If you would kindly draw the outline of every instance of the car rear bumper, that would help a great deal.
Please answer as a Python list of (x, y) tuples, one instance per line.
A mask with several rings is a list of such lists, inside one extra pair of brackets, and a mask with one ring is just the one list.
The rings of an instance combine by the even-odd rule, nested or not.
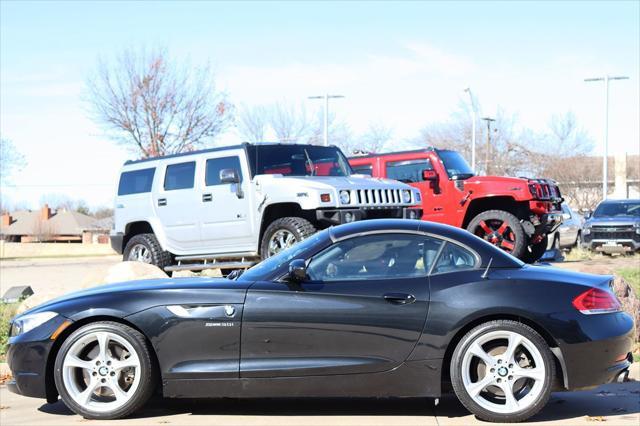
[(379, 208), (343, 209), (320, 209), (316, 210), (316, 219), (320, 222), (333, 225), (348, 223), (360, 220), (388, 218), (397, 218), (420, 219), (422, 216), (422, 209), (414, 207), (381, 207)]
[(623, 312), (595, 315), (584, 315), (580, 320), (573, 323), (577, 329), (570, 332), (574, 336), (567, 335), (564, 342), (560, 344), (561, 360), (565, 374), (565, 387), (570, 390), (589, 388), (614, 381), (620, 373), (629, 368), (633, 360), (631, 352), (635, 334), (635, 328), (632, 317)]
[(111, 233), (110, 236), (110, 242), (112, 249), (118, 253), (118, 254), (122, 254), (123, 252), (123, 246), (124, 234), (122, 233)]

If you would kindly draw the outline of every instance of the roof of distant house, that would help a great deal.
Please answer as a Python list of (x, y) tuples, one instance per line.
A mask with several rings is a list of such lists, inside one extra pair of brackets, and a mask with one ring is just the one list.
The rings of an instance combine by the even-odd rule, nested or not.
[(44, 219), (42, 210), (30, 211), (32, 210), (23, 210), (10, 213), (11, 221), (10, 226), (4, 226), (0, 223), (0, 234), (9, 235), (36, 235), (45, 233), (53, 235), (80, 235), (85, 231), (105, 231), (111, 228), (110, 218), (102, 219), (99, 220), (76, 211), (63, 210), (51, 211), (49, 219)]

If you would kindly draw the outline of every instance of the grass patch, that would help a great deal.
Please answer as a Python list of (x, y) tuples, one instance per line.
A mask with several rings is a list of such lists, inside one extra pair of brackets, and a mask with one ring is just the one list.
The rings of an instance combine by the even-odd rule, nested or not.
[(585, 250), (578, 248), (574, 248), (569, 252), (564, 254), (565, 261), (576, 261), (593, 260), (596, 254), (589, 250)]
[(615, 271), (619, 275), (625, 279), (632, 287), (639, 298), (640, 298), (640, 266), (636, 267), (632, 267), (622, 268)]
[(9, 322), (13, 316), (14, 317), (19, 304), (20, 303), (0, 303), (0, 362), (4, 362), (7, 348), (7, 344), (9, 337)]

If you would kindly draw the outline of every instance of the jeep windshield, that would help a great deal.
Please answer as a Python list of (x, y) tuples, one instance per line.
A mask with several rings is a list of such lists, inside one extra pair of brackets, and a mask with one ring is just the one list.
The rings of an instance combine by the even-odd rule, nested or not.
[(444, 150), (435, 150), (442, 161), (450, 179), (466, 179), (474, 176), (475, 174), (463, 156), (458, 151)]
[(635, 217), (640, 218), (640, 200), (636, 200), (632, 201), (603, 202), (596, 209), (593, 215), (594, 218), (623, 217)]
[(247, 147), (248, 156), (251, 167), (252, 176), (264, 174), (280, 174), (286, 176), (348, 176), (353, 172), (346, 158), (338, 148), (308, 145), (266, 145), (251, 145)]

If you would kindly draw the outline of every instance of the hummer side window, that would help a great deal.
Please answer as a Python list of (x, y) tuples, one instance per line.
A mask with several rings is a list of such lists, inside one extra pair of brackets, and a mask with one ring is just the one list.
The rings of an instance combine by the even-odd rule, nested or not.
[(423, 182), (422, 173), (423, 170), (434, 170), (429, 159), (419, 159), (417, 160), (410, 160), (390, 162), (386, 163), (387, 178), (397, 180), (406, 183)]
[(371, 164), (370, 164), (365, 165), (353, 166), (352, 167), (354, 174), (361, 174), (371, 176), (373, 175), (373, 168)]
[(206, 162), (205, 185), (207, 186), (220, 185), (220, 171), (224, 169), (232, 169), (236, 170), (240, 179), (241, 183), (243, 180), (239, 157), (235, 156), (231, 157), (225, 157), (209, 159)]
[(164, 185), (164, 190), (173, 190), (194, 188), (195, 162), (186, 162), (183, 163), (168, 165), (166, 171)]
[(156, 168), (149, 168), (147, 169), (135, 170), (122, 173), (120, 179), (118, 189), (118, 194), (119, 196), (144, 193), (151, 191), (155, 169)]

